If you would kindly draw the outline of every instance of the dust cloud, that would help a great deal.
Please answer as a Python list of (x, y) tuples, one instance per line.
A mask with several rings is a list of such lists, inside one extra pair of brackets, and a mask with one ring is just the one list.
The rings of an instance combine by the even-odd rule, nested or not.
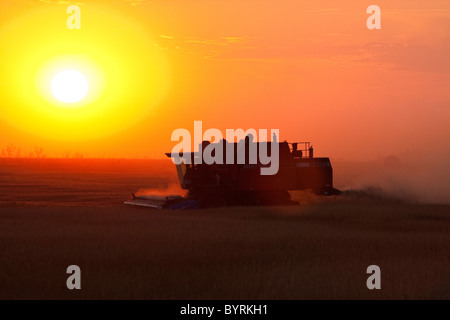
[(450, 157), (437, 157), (437, 159), (417, 161), (411, 160), (403, 160), (399, 157), (392, 155), (378, 161), (361, 163), (343, 162), (337, 162), (333, 164), (335, 179), (335, 186), (349, 194), (356, 196), (368, 196), (381, 199), (395, 199), (411, 203), (444, 204), (450, 204)]
[(151, 195), (162, 196), (177, 195), (184, 196), (187, 194), (187, 190), (182, 189), (177, 183), (171, 183), (165, 187), (155, 188), (144, 188), (140, 189), (136, 192), (135, 193), (136, 196)]

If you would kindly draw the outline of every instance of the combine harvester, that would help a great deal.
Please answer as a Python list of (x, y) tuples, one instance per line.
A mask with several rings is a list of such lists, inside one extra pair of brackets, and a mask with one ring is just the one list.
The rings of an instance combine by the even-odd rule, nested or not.
[[(168, 157), (186, 160), (176, 165), (177, 175), (182, 189), (189, 190), (185, 198), (178, 195), (158, 196), (147, 195), (135, 196), (124, 204), (150, 207), (160, 209), (192, 209), (210, 207), (240, 205), (272, 205), (299, 204), (290, 199), (289, 191), (310, 189), (317, 194), (324, 195), (330, 195), (339, 194), (339, 190), (333, 188), (333, 172), (329, 158), (314, 157), (312, 147), (309, 142), (290, 143), (286, 142), (274, 142), (279, 144), (279, 165), (278, 172), (273, 175), (260, 175), (260, 169), (270, 165), (262, 165), (258, 158), (256, 165), (249, 162), (250, 143), (254, 143), (257, 151), (264, 143), (266, 150), (271, 150), (271, 142), (251, 142), (247, 136), (244, 143), (230, 143), (223, 141), (223, 164), (208, 164), (204, 162), (198, 152), (192, 152), (180, 154), (165, 153)], [(226, 150), (233, 144), (235, 161), (231, 164), (226, 163)], [(237, 156), (239, 149), (245, 147), (245, 162), (238, 165)], [(210, 142), (204, 140), (201, 146), (203, 150)], [(191, 161), (186, 161), (189, 157)]]

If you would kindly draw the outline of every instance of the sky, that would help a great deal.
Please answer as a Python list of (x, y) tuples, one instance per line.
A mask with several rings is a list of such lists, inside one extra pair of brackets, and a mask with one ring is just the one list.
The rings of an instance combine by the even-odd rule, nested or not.
[[(37, 147), (50, 157), (61, 157), (79, 154), (89, 157), (161, 157), (177, 143), (170, 140), (172, 132), (180, 127), (193, 131), (194, 121), (203, 121), (203, 128), (232, 129), (280, 129), (280, 140), (311, 141), (317, 155), (346, 160), (371, 160), (393, 155), (405, 160), (430, 158), (449, 159), (450, 141), (450, 2), (446, 0), (376, 0), (372, 1), (348, 0), (303, 1), (299, 0), (164, 0), (144, 1), (123, 0), (95, 1), (7, 0), (0, 3), (0, 68), (2, 76), (0, 83), (0, 149), (14, 144), (25, 157)], [(89, 82), (89, 92), (81, 102), (69, 105), (55, 99), (51, 92), (51, 79), (63, 69), (79, 70)], [(66, 23), (69, 16), (65, 11), (71, 3), (81, 7), (81, 30), (68, 30)], [(368, 5), (377, 4), (381, 10), (381, 30), (369, 30), (366, 25)]]

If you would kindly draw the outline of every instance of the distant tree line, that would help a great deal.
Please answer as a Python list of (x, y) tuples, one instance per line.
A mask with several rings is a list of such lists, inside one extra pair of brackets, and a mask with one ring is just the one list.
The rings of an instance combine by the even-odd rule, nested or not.
[(22, 152), (21, 148), (14, 145), (14, 144), (10, 144), (5, 147), (1, 148), (0, 153), (0, 158), (47, 158), (47, 156), (44, 151), (45, 150), (41, 147), (37, 147), (36, 145), (32, 151), (27, 154)]

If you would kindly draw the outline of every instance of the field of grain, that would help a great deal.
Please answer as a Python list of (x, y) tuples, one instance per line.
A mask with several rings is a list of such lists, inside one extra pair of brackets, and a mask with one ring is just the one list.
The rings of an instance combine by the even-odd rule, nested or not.
[[(176, 184), (175, 172), (168, 161), (145, 160), (0, 160), (0, 299), (432, 299), (450, 299), (450, 206), (407, 202), (370, 191), (345, 193), (341, 196), (323, 199), (304, 193), (293, 194), (302, 204), (298, 206), (274, 207), (233, 207), (185, 211), (158, 211), (121, 205), (130, 193), (142, 188), (165, 189)], [(66, 289), (66, 267), (77, 264), (81, 269), (82, 290)], [(381, 290), (367, 290), (368, 265), (378, 265), (381, 269)]]

